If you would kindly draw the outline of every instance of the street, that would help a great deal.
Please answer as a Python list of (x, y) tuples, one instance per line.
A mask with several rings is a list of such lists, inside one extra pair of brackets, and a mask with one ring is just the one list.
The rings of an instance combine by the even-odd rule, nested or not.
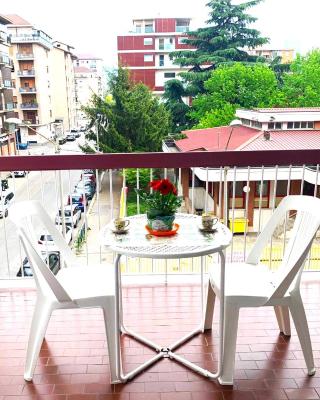
[[(12, 203), (30, 199), (35, 200), (39, 200), (44, 204), (49, 215), (54, 219), (60, 204), (60, 195), (58, 189), (58, 172), (54, 171), (32, 171), (26, 175), (26, 177), (8, 179), (9, 188), (15, 194)], [(8, 217), (0, 219), (0, 257), (2, 261), (0, 265), (0, 278), (14, 277), (20, 267), (25, 255), (16, 233), (16, 229)], [(67, 203), (68, 194), (72, 193), (75, 185), (79, 180), (82, 172), (78, 170), (61, 171), (64, 204)], [(84, 139), (80, 138), (73, 142), (68, 142), (61, 146), (61, 154), (75, 154), (81, 151), (77, 145)], [(50, 145), (46, 146), (34, 145), (27, 150), (32, 154), (40, 154), (43, 152), (46, 154), (53, 154), (53, 147)], [(45, 233), (39, 224), (37, 234)], [(75, 231), (72, 236), (75, 237)], [(9, 209), (9, 217), (10, 215), (10, 207)]]

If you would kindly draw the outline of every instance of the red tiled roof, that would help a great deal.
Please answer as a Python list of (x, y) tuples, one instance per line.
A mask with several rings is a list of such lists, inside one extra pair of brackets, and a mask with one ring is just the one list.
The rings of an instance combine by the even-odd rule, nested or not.
[(77, 73), (92, 73), (92, 72), (89, 68), (85, 67), (74, 67), (74, 72)]
[(21, 25), (32, 26), (32, 24), (18, 15), (16, 14), (9, 14), (5, 16), (5, 17), (9, 19), (13, 25)]
[(254, 111), (262, 113), (266, 113), (273, 112), (271, 113), (290, 112), (320, 112), (320, 107), (309, 107), (307, 108), (260, 108), (254, 109)]
[(229, 137), (228, 150), (234, 150), (243, 145), (260, 133), (259, 130), (244, 126), (225, 126), (223, 127), (218, 127), (186, 131), (182, 132), (187, 135), (187, 138), (175, 141), (175, 143), (179, 150), (183, 152), (200, 150), (213, 151), (225, 150)]
[(254, 138), (251, 142), (241, 148), (241, 150), (251, 151), (264, 150), (281, 150), (316, 149), (320, 149), (320, 130), (283, 130), (281, 131), (270, 131), (270, 136), (271, 140), (265, 140), (262, 133), (258, 137)]

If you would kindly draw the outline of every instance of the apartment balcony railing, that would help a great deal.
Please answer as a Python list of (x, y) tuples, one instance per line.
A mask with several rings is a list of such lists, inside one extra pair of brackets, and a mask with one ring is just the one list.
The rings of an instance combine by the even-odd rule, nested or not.
[(11, 36), (11, 43), (38, 43), (44, 46), (49, 49), (52, 48), (52, 42), (46, 38), (41, 35), (34, 33), (36, 34), (27, 34), (21, 35)]
[(20, 77), (28, 76), (27, 77), (35, 76), (35, 71), (34, 69), (30, 69), (28, 70), (21, 70), (17, 72), (17, 75)]
[(17, 108), (17, 103), (13, 102), (9, 103), (8, 102), (5, 106), (5, 108), (7, 111), (11, 111)]
[(17, 53), (16, 57), (18, 61), (19, 60), (33, 60), (34, 58), (34, 54), (32, 53)]
[(20, 106), (20, 108), (24, 110), (29, 109), (38, 109), (38, 103), (21, 103)]
[(34, 87), (21, 87), (20, 86), (19, 91), (21, 94), (25, 94), (36, 93), (36, 88)]
[(189, 32), (189, 26), (185, 26), (181, 25), (182, 26), (177, 25), (176, 28), (176, 32), (182, 33), (185, 32)]
[[(136, 173), (135, 187), (143, 187), (149, 179), (166, 176), (175, 181), (179, 195), (183, 196), (184, 200), (181, 212), (198, 213), (212, 211), (220, 218), (228, 221), (230, 229), (235, 233), (231, 246), (227, 249), (227, 259), (240, 262), (245, 259), (258, 234), (281, 199), (288, 194), (306, 194), (312, 196), (320, 196), (320, 185), (319, 168), (320, 150), (299, 150), (301, 151), (213, 152), (124, 154), (88, 155), (64, 155), (0, 157), (0, 170), (3, 176), (10, 170), (34, 171), (19, 181), (15, 178), (9, 181), (11, 190), (15, 192), (14, 201), (29, 199), (41, 200), (54, 220), (59, 206), (67, 204), (67, 197), (73, 193), (75, 185), (80, 178), (82, 169), (96, 169), (98, 190), (90, 207), (91, 213), (86, 211), (79, 229), (73, 231), (74, 243), (71, 248), (84, 260), (89, 263), (103, 259), (112, 260), (112, 254), (99, 245), (98, 234), (100, 229), (113, 218), (119, 215), (120, 193), (127, 185), (125, 168), (133, 168)], [(126, 258), (123, 262), (123, 271), (127, 274), (156, 274), (197, 273), (200, 269), (200, 261), (196, 259), (165, 262)], [(0, 232), (0, 253), (5, 254), (0, 267), (0, 277), (14, 277), (21, 265), (24, 255), (14, 228), (9, 219), (4, 218)], [(280, 264), (286, 244), (290, 236), (294, 216), (289, 215), (287, 220), (281, 224), (263, 254), (263, 262), (275, 269)], [(318, 234), (304, 267), (309, 271), (320, 270), (320, 242)], [(130, 186), (127, 197), (127, 211), (133, 213), (143, 213), (145, 209)], [(209, 257), (206, 261), (206, 267), (214, 260)], [(57, 183), (61, 175), (61, 186)]]
[(10, 43), (10, 39), (9, 35), (5, 32), (4, 31), (0, 31), (0, 43)]
[(11, 61), (8, 55), (4, 53), (0, 52), (0, 65), (11, 65)]

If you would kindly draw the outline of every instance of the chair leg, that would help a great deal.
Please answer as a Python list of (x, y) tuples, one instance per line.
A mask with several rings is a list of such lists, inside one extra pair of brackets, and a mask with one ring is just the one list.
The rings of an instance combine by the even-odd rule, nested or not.
[(116, 319), (115, 310), (115, 306), (114, 301), (110, 301), (110, 303), (103, 306), (103, 310), (107, 340), (108, 349), (111, 380), (112, 383), (119, 383), (121, 382), (119, 374), (120, 374), (121, 370), (120, 366), (121, 362), (120, 343), (119, 339), (120, 329), (118, 333), (116, 330), (116, 325), (115, 323)]
[(290, 321), (289, 308), (288, 306), (284, 306), (276, 305), (274, 308), (278, 323), (281, 334), (282, 333), (285, 335), (290, 336), (291, 334)]
[(214, 291), (213, 290), (210, 280), (209, 279), (208, 286), (205, 311), (204, 320), (204, 330), (211, 330), (212, 328), (213, 315), (214, 311), (215, 299), (216, 296)]
[(221, 385), (233, 385), (233, 381), (235, 358), (236, 346), (238, 325), (239, 315), (239, 307), (233, 304), (229, 304), (226, 301), (225, 310), (225, 321), (224, 325), (223, 348), (223, 357), (221, 361), (222, 367), (222, 371), (221, 375), (218, 379)]
[(307, 321), (305, 311), (300, 294), (296, 292), (291, 294), (290, 310), (299, 339), (305, 360), (308, 372), (308, 375), (312, 376), (316, 372), (315, 368), (312, 348), (309, 330)]
[(50, 318), (52, 311), (52, 303), (44, 301), (44, 299), (38, 296), (36, 303), (33, 315), (30, 329), (26, 360), (24, 375), (24, 379), (27, 381), (31, 381), (33, 377), (34, 371), (40, 351), (46, 331)]

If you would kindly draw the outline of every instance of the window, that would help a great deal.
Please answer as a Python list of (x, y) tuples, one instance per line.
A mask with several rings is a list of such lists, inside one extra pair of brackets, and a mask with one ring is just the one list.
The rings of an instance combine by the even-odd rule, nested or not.
[(261, 129), (262, 127), (262, 123), (257, 121), (252, 121), (252, 125), (250, 126)]
[(229, 204), (230, 210), (232, 207), (234, 202), (235, 208), (244, 208), (244, 193), (243, 188), (245, 184), (244, 182), (236, 182), (235, 187), (235, 197), (233, 200), (233, 185), (232, 183), (229, 187)]
[(153, 39), (151, 38), (144, 38), (144, 45), (152, 45), (153, 43)]
[(288, 122), (287, 125), (287, 129), (314, 129), (314, 122), (312, 121), (307, 122), (305, 121), (297, 121), (295, 122)]
[(141, 25), (136, 25), (135, 30), (136, 33), (141, 33)]
[(153, 31), (153, 24), (146, 24), (145, 27), (145, 33), (152, 33)]
[(175, 78), (175, 73), (173, 72), (168, 72), (164, 73), (164, 78)]
[(255, 191), (254, 206), (255, 208), (259, 208), (260, 206), (260, 194), (261, 196), (261, 208), (266, 208), (268, 207), (269, 187), (269, 182), (263, 182), (262, 187), (261, 184), (261, 180), (260, 182), (256, 182), (255, 187)]
[(159, 50), (164, 50), (164, 38), (160, 38), (159, 41)]
[(310, 129), (314, 129), (314, 122), (308, 122), (307, 125), (308, 128)]
[(274, 129), (278, 130), (282, 129), (282, 123), (280, 122), (270, 122), (272, 123), (268, 123), (268, 129)]
[(164, 66), (164, 55), (159, 55), (159, 66)]
[(185, 42), (186, 38), (184, 37), (178, 37), (178, 44), (182, 45), (180, 44), (187, 44)]
[(293, 129), (293, 122), (288, 122), (287, 125), (287, 129)]
[(153, 55), (147, 54), (149, 55), (144, 55), (144, 62), (153, 62)]

